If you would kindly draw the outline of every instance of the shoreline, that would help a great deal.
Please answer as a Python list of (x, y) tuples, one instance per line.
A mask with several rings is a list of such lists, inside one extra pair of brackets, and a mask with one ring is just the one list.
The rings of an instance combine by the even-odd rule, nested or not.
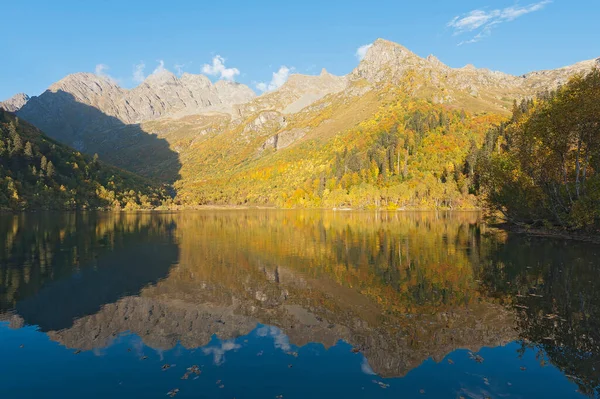
[[(371, 209), (365, 208), (336, 207), (332, 208), (285, 208), (273, 206), (243, 205), (200, 205), (196, 206), (185, 206), (169, 208), (159, 208), (130, 210), (100, 209), (44, 210), (16, 210), (0, 209), (0, 215), (6, 215), (10, 214), (17, 215), (23, 214), (96, 212), (121, 214), (134, 213), (174, 213), (194, 211), (242, 211), (246, 210), (259, 211), (314, 211), (342, 213), (367, 212), (387, 212), (391, 213), (398, 212), (423, 212), (482, 213), (483, 209), (479, 208), (467, 209), (442, 209), (420, 208), (399, 208), (395, 209), (383, 208), (375, 208)], [(537, 228), (530, 228), (516, 225), (506, 222), (487, 223), (482, 216), (482, 223), (493, 229), (506, 232), (520, 234), (532, 237), (560, 239), (600, 244), (600, 234), (593, 234), (575, 231), (560, 230), (549, 230)]]
[(483, 212), (482, 208), (449, 209), (431, 208), (377, 208), (325, 207), (287, 208), (283, 207), (259, 205), (199, 205), (197, 206), (163, 207), (127, 210), (125, 209), (28, 209), (18, 210), (4, 209), (0, 209), (0, 214), (14, 214), (31, 213), (54, 212), (98, 212), (129, 213), (142, 212), (146, 213), (157, 212), (179, 212), (209, 210), (267, 210), (290, 211), (322, 211), (345, 212)]
[(504, 222), (500, 223), (491, 223), (487, 226), (508, 232), (525, 235), (532, 237), (560, 239), (591, 243), (596, 244), (600, 244), (600, 235), (596, 235), (587, 233), (580, 232), (558, 231), (523, 227)]

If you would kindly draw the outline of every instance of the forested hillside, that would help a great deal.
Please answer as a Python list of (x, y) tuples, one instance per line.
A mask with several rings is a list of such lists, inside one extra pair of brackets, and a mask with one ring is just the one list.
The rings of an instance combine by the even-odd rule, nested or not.
[(596, 69), (588, 74), (574, 77), (564, 86), (554, 92), (543, 95), (536, 99), (524, 101), (514, 107), (511, 119), (489, 132), (479, 156), (480, 162), (478, 168), (481, 179), (482, 194), (491, 208), (501, 212), (510, 222), (548, 227), (556, 226), (600, 231), (600, 71)]
[[(188, 74), (178, 76), (163, 69), (150, 74), (136, 88), (126, 89), (101, 74), (81, 73), (70, 75), (52, 85), (43, 93), (26, 101), (16, 113), (59, 141), (91, 156), (97, 153), (104, 162), (173, 187), (175, 206), (183, 208), (207, 205), (238, 205), (288, 207), (421, 209), (464, 209), (480, 207), (479, 179), (474, 169), (487, 131), (509, 117), (512, 101), (535, 97), (539, 92), (557, 88), (574, 75), (586, 73), (600, 65), (600, 59), (584, 61), (567, 67), (515, 76), (470, 65), (460, 68), (449, 67), (433, 56), (422, 58), (402, 45), (378, 38), (368, 49), (359, 64), (347, 75), (335, 76), (324, 70), (318, 75), (292, 74), (282, 85), (255, 97), (248, 86), (219, 80), (214, 85), (207, 76)], [(131, 201), (118, 199), (122, 207)]]
[[(162, 195), (134, 176), (139, 175), (170, 187), (174, 198), (163, 205), (185, 208), (207, 205), (233, 205), (316, 208), (449, 209), (479, 209), (483, 197), (491, 208), (515, 222), (542, 223), (578, 228), (598, 224), (598, 115), (598, 86), (593, 82), (598, 73), (583, 77), (600, 66), (600, 59), (585, 61), (567, 67), (515, 76), (473, 67), (451, 68), (432, 56), (423, 59), (399, 44), (377, 39), (354, 70), (345, 76), (334, 76), (324, 70), (317, 76), (294, 74), (281, 86), (256, 97), (246, 85), (222, 82), (212, 83), (206, 76), (186, 74), (179, 77), (165, 70), (150, 74), (137, 88), (125, 89), (104, 76), (87, 73), (71, 74), (23, 104), (17, 114), (62, 142), (88, 154), (90, 160), (48, 139), (25, 138), (30, 127), (9, 120), (3, 123), (3, 206), (12, 209), (115, 207), (132, 209), (161, 206)], [(97, 153), (103, 161), (136, 174), (131, 175), (98, 163), (90, 157)]]
[[(281, 134), (262, 137), (255, 141), (260, 144), (245, 143), (237, 149), (235, 139), (221, 136), (198, 144), (193, 154), (197, 158), (183, 159), (182, 182), (177, 184), (180, 202), (195, 204), (260, 204), (284, 207), (296, 207), (409, 208), (437, 208), (456, 209), (477, 207), (477, 200), (473, 195), (473, 173), (468, 157), (472, 150), (479, 148), (488, 129), (502, 120), (502, 116), (483, 114), (477, 115), (408, 96), (400, 90), (387, 89), (377, 94), (378, 102), (369, 103), (365, 96), (354, 104), (332, 105), (325, 109), (286, 120), (286, 133), (309, 127), (305, 137), (291, 148), (279, 152), (272, 144)], [(363, 117), (363, 121), (353, 125), (345, 111), (354, 107), (363, 109), (371, 107), (373, 111)], [(329, 99), (334, 103), (343, 99)], [(263, 141), (271, 145), (259, 146)], [(333, 124), (341, 126), (338, 132)]]
[(160, 205), (166, 198), (165, 189), (153, 187), (147, 180), (103, 163), (95, 157), (85, 156), (48, 137), (31, 125), (21, 120), (10, 113), (0, 109), (0, 210), (52, 209), (57, 210), (88, 209), (129, 209), (152, 208)]

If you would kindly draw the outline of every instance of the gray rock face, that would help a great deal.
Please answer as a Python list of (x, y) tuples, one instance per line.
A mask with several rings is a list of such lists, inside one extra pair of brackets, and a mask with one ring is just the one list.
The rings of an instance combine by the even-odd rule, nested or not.
[(0, 108), (1, 108), (9, 112), (17, 112), (29, 101), (30, 97), (23, 93), (19, 93), (8, 99), (4, 101), (0, 102)]
[(473, 97), (484, 95), (489, 102), (499, 101), (503, 98), (517, 99), (536, 95), (539, 91), (552, 90), (565, 83), (575, 74), (584, 73), (600, 65), (600, 59), (585, 61), (566, 67), (554, 70), (534, 72), (520, 76), (515, 76), (500, 72), (476, 68), (470, 64), (461, 68), (448, 67), (432, 55), (426, 58), (421, 58), (401, 45), (378, 38), (369, 49), (357, 68), (349, 76), (349, 81), (355, 82), (363, 79), (375, 86), (397, 83), (403, 79), (409, 80), (417, 92), (421, 90), (431, 94), (431, 89), (440, 91), (432, 96), (436, 102), (451, 102), (460, 103), (460, 99), (465, 95)]
[(307, 134), (308, 130), (304, 128), (294, 128), (289, 130), (284, 130), (268, 138), (262, 145), (259, 150), (261, 152), (268, 149), (272, 148), (277, 151), (285, 148), (292, 144), (303, 137)]
[(568, 81), (568, 79), (574, 75), (588, 72), (594, 68), (600, 68), (600, 58), (595, 58), (597, 59), (583, 61), (572, 65), (552, 70), (536, 71), (523, 75), (523, 79), (526, 81), (528, 86), (533, 89), (544, 89), (548, 81), (552, 82), (553, 87), (564, 84)]
[(214, 84), (205, 76), (185, 74), (180, 78), (165, 70), (151, 75), (137, 87), (131, 90), (124, 89), (108, 78), (90, 73), (79, 73), (70, 75), (53, 85), (40, 96), (32, 98), (24, 107), (19, 110), (18, 115), (55, 138), (82, 151), (87, 151), (91, 140), (100, 132), (115, 131), (126, 126), (170, 116), (177, 117), (211, 111), (230, 112), (233, 104), (247, 102), (255, 97), (255, 93), (246, 86), (231, 82), (218, 82)]
[(89, 73), (79, 73), (68, 76), (53, 85), (39, 97), (35, 97), (31, 105), (21, 110), (23, 117), (36, 120), (36, 114), (40, 108), (63, 108), (69, 104), (55, 104), (56, 94), (63, 92), (69, 94), (78, 103), (96, 108), (107, 116), (114, 117), (126, 124), (138, 123), (158, 118), (179, 112), (198, 113), (209, 110), (227, 111), (233, 104), (246, 102), (255, 97), (254, 92), (246, 86), (231, 82), (218, 82), (213, 85), (207, 77), (200, 75), (184, 74), (180, 79), (168, 71), (164, 70), (151, 75), (138, 86), (131, 90), (122, 89), (114, 82), (107, 78)]
[[(56, 83), (40, 96), (31, 98), (17, 111), (18, 115), (54, 138), (89, 154), (98, 153), (101, 158), (122, 168), (154, 178), (157, 170), (147, 165), (161, 165), (160, 170), (179, 169), (180, 163), (192, 158), (185, 155), (185, 151), (194, 151), (197, 140), (209, 131), (214, 133), (235, 132), (234, 142), (251, 145), (254, 139), (261, 138), (260, 145), (253, 149), (261, 152), (267, 149), (281, 150), (310, 135), (313, 128), (305, 117), (313, 117), (321, 111), (342, 110), (364, 100), (365, 109), (369, 109), (377, 99), (368, 93), (387, 96), (406, 95), (446, 104), (473, 112), (509, 113), (513, 101), (535, 96), (539, 92), (551, 90), (564, 83), (574, 74), (586, 72), (600, 65), (600, 60), (586, 61), (564, 68), (515, 76), (467, 65), (461, 68), (451, 68), (432, 55), (423, 59), (399, 44), (380, 39), (374, 42), (359, 65), (347, 76), (335, 76), (324, 70), (317, 76), (294, 74), (280, 87), (257, 97), (251, 89), (241, 84), (222, 80), (213, 84), (206, 76), (187, 74), (178, 77), (165, 70), (153, 74), (133, 90), (124, 89), (108, 78), (88, 73), (72, 74)], [(205, 118), (221, 116), (224, 120), (207, 129)], [(347, 121), (360, 122), (360, 117), (346, 114)], [(169, 183), (178, 176), (174, 172), (169, 174)], [(194, 123), (192, 115), (200, 117)]]
[(403, 46), (392, 42), (381, 39), (377, 39), (369, 49), (363, 59), (350, 75), (351, 80), (365, 79), (372, 83), (378, 83), (387, 80), (395, 80), (403, 76), (406, 71), (411, 68), (417, 68), (422, 69), (428, 66), (427, 60), (421, 58)]
[(296, 74), (291, 75), (286, 83), (276, 90), (271, 92), (266, 93), (253, 100), (235, 107), (235, 116), (244, 117), (263, 110), (275, 110), (287, 114), (295, 113), (329, 94), (340, 92), (347, 87), (347, 77), (331, 75), (324, 68), (320, 75), (316, 76)]

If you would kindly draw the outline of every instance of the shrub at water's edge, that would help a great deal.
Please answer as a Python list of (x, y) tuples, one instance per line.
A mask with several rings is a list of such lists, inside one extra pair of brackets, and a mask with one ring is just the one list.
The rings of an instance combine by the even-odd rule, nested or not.
[(600, 71), (595, 70), (585, 76), (576, 76), (556, 91), (515, 105), (511, 119), (489, 132), (479, 156), (478, 168), (482, 194), (491, 210), (501, 212), (510, 223), (546, 228), (562, 228), (592, 232), (600, 232)]

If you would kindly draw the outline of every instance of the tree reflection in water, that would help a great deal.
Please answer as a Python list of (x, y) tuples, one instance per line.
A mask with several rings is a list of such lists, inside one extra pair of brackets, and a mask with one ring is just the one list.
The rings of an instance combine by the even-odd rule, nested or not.
[(67, 347), (89, 350), (109, 346), (114, 336), (127, 330), (137, 334), (150, 346), (167, 350), (180, 342), (187, 348), (206, 347), (215, 333), (222, 341), (248, 334), (260, 323), (275, 329), (295, 346), (317, 341), (328, 347), (343, 339), (364, 353), (372, 370), (383, 377), (402, 376), (431, 358), (439, 361), (458, 347), (477, 351), (484, 346), (496, 347), (519, 339), (523, 347), (539, 348), (540, 361), (553, 363), (588, 395), (598, 394), (599, 317), (598, 246), (510, 235), (487, 229), (476, 213), (447, 213), (271, 211), (252, 210), (138, 214), (78, 214), (3, 216), (0, 225), (0, 306), (7, 316), (20, 323), (37, 325)]

